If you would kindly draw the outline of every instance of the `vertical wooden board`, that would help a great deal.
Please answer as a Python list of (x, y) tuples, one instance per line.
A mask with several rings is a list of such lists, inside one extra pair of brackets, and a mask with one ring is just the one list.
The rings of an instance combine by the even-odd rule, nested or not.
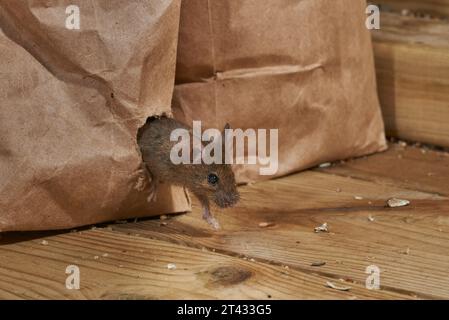
[(373, 31), (373, 40), (378, 88), (379, 96), (386, 127), (387, 134), (409, 140), (424, 142), (444, 146), (449, 146), (449, 40), (449, 23), (405, 17), (396, 14), (382, 13), (382, 24), (380, 30)]
[(449, 49), (439, 49), (425, 46), (386, 42), (374, 41), (374, 48), (379, 97), (385, 122), (387, 135), (414, 141), (418, 141), (445, 146), (449, 146)]

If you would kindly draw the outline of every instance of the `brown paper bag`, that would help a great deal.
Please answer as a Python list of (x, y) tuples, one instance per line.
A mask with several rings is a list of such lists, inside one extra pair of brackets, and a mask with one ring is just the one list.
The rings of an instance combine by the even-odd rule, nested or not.
[[(279, 130), (279, 167), (276, 176), (283, 175), (329, 161), (368, 154), (386, 149), (383, 123), (376, 93), (372, 47), (369, 31), (365, 27), (365, 0), (305, 0), (301, 1), (289, 0), (190, 0), (182, 2), (175, 89), (173, 103), (173, 111), (176, 118), (187, 123), (200, 119), (204, 127), (222, 128), (227, 121), (235, 128), (273, 128)], [(237, 167), (237, 178), (240, 183), (270, 177), (259, 175), (259, 165), (246, 165)]]
[[(154, 1), (101, 0), (91, 1), (0, 1), (0, 231), (68, 228), (110, 220), (189, 210), (190, 206), (183, 189), (168, 188), (159, 193), (157, 203), (147, 203), (148, 188), (141, 191), (144, 182), (140, 167), (141, 160), (136, 143), (137, 130), (150, 115), (169, 113), (173, 86), (180, 4), (178, 0)], [(66, 9), (70, 5), (78, 5), (80, 29), (66, 29), (66, 20), (75, 11)]]

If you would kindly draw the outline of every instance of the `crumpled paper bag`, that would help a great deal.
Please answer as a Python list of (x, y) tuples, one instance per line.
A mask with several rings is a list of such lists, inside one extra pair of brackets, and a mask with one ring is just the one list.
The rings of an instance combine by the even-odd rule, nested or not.
[[(279, 166), (275, 176), (284, 175), (325, 162), (364, 155), (384, 150), (386, 146), (383, 122), (377, 96), (370, 34), (365, 25), (366, 2), (359, 0), (265, 0), (190, 0), (182, 2), (175, 89), (173, 100), (173, 112), (179, 120), (191, 124), (193, 120), (201, 120), (204, 127), (222, 128), (227, 121), (234, 128), (254, 128), (278, 129)], [(236, 178), (240, 183), (274, 177), (259, 175), (259, 165), (236, 165)]]
[[(68, 228), (111, 220), (190, 210), (190, 204), (183, 189), (166, 187), (158, 195), (158, 203), (147, 203), (148, 192), (140, 168), (141, 158), (136, 142), (137, 131), (148, 116), (169, 113), (174, 78), (180, 4), (179, 0), (151, 1), (102, 0), (88, 1), (75, 0), (65, 1), (21, 1), (5, 0), (0, 3), (0, 231)], [(66, 9), (71, 4), (79, 7), (80, 29), (66, 29), (66, 20), (74, 12)]]

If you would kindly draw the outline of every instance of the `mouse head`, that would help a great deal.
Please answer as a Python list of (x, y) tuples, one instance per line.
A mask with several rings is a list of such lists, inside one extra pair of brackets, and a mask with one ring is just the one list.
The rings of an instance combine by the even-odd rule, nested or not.
[[(236, 185), (235, 177), (231, 165), (226, 164), (222, 160), (223, 164), (201, 164), (195, 166), (195, 185), (191, 187), (191, 191), (202, 201), (212, 201), (222, 208), (230, 207), (236, 204), (240, 197)], [(222, 148), (222, 155), (224, 156), (224, 142)], [(223, 130), (230, 128), (228, 123)], [(222, 136), (224, 139), (224, 130)]]

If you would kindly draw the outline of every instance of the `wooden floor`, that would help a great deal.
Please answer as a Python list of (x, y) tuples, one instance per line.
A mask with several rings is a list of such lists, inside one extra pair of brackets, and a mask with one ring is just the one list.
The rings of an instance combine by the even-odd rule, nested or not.
[[(214, 232), (201, 220), (198, 205), (194, 203), (194, 212), (165, 219), (151, 219), (123, 224), (113, 224), (71, 232), (3, 234), (0, 247), (0, 298), (51, 299), (55, 298), (80, 299), (216, 299), (420, 299), (449, 298), (449, 154), (395, 144), (387, 152), (323, 168), (311, 170), (272, 181), (241, 187), (242, 201), (235, 209), (214, 212), (223, 226), (223, 231)], [(80, 269), (80, 290), (68, 290), (65, 286), (67, 265), (77, 265)], [(365, 288), (366, 268), (371, 265), (380, 268), (380, 290), (369, 290)], [(410, 200), (409, 207), (386, 208), (386, 200), (394, 197)], [(327, 222), (329, 233), (315, 233), (314, 228)], [(343, 291), (327, 287), (326, 282), (351, 289)], [(176, 268), (167, 268), (168, 264), (174, 264)], [(264, 222), (269, 226), (261, 227)]]

